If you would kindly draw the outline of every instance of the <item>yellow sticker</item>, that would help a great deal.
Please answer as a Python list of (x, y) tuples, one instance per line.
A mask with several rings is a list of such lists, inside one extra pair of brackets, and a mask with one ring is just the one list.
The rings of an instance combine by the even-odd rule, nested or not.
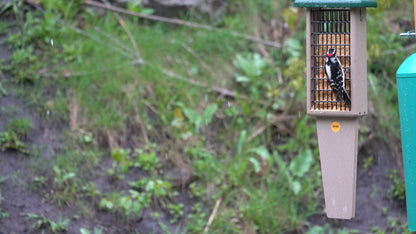
[(336, 133), (339, 132), (341, 127), (339, 122), (335, 121), (333, 123), (332, 121), (331, 127), (332, 131)]

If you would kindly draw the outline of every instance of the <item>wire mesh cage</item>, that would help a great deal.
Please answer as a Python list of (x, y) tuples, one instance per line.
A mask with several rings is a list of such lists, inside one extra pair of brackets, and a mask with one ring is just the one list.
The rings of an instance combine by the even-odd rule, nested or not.
[(325, 64), (327, 51), (331, 48), (335, 49), (338, 58), (341, 63), (345, 76), (345, 89), (351, 98), (351, 75), (350, 32), (351, 25), (350, 16), (350, 10), (345, 8), (337, 9), (311, 9), (310, 17), (311, 43), (311, 80), (310, 84), (311, 96), (311, 110), (326, 110), (351, 111), (351, 105), (336, 99), (336, 95), (331, 88), (325, 73)]

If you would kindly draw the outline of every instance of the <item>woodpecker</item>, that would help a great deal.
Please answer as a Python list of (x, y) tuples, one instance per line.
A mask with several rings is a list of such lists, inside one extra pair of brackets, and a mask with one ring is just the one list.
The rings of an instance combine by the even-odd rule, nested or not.
[(347, 106), (351, 106), (351, 100), (345, 88), (345, 74), (342, 68), (342, 66), (339, 60), (336, 55), (336, 51), (334, 48), (330, 48), (327, 52), (327, 56), (325, 66), (325, 70), (329, 84), (336, 97), (337, 101), (345, 102)]

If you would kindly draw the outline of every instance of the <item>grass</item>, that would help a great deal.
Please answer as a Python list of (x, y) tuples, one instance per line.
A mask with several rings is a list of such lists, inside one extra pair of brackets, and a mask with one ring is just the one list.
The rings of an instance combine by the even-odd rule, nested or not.
[[(61, 2), (43, 1), (46, 13), (14, 9), (14, 13), (26, 22), (16, 34), (6, 36), (14, 51), (11, 64), (2, 67), (13, 76), (13, 85), (18, 84), (24, 96), (35, 105), (41, 120), (57, 126), (66, 126), (63, 145), (50, 162), (35, 166), (38, 170), (34, 182), (39, 192), (51, 197), (60, 205), (75, 205), (85, 217), (94, 216), (94, 212), (110, 213), (128, 223), (131, 217), (141, 218), (143, 211), (159, 208), (170, 217), (166, 224), (153, 215), (164, 231), (176, 224), (191, 233), (202, 233), (207, 227), (211, 233), (271, 232), (300, 232), (310, 225), (305, 219), (319, 211), (319, 194), (322, 193), (314, 123), (304, 113), (305, 86), (304, 35), (304, 22), (293, 20), (297, 12), (288, 7), (289, 1), (274, 2), (266, 0), (257, 2), (244, 0), (252, 9), (239, 2), (229, 1), (233, 13), (228, 14), (220, 31), (204, 31), (123, 17), (127, 29), (123, 28), (112, 12), (98, 15), (89, 11), (85, 12), (73, 1), (67, 6)], [(393, 68), (404, 55), (388, 57), (394, 62), (382, 60), (380, 49), (388, 44), (394, 49), (402, 45), (395, 36), (385, 36), (379, 43), (377, 38), (385, 28), (377, 25), (379, 15), (369, 15), (369, 41), (375, 44), (369, 48), (370, 94), (374, 106), (383, 116), (377, 124), (381, 135), (398, 139), (398, 120), (392, 114), (398, 105), (391, 101), (383, 108), (387, 99), (395, 97), (388, 80), (376, 79), (377, 75), (393, 72)], [(275, 13), (278, 20), (277, 27), (290, 32), (290, 37), (282, 36), (283, 48), (267, 49), (267, 54), (259, 55), (259, 46), (230, 35), (227, 30), (244, 32), (248, 26), (252, 31), (257, 26), (272, 30), (274, 26), (267, 20)], [(0, 141), (4, 150), (11, 148), (12, 137), (5, 139), (5, 133), (16, 135), (14, 148), (33, 128), (29, 119), (17, 119), (8, 123)], [(52, 227), (54, 223), (44, 216), (32, 215), (37, 228)], [(184, 188), (196, 204), (183, 204), (177, 196)], [(105, 192), (102, 185), (94, 183), (98, 178), (104, 178), (113, 192)], [(65, 230), (68, 221), (61, 220), (55, 230)], [(372, 156), (365, 159), (366, 169), (372, 166)], [(82, 32), (72, 31), (69, 25), (77, 25)], [(311, 227), (323, 233), (328, 227)], [(47, 192), (47, 181), (53, 181), (53, 186)], [(8, 27), (4, 25), (0, 29), (4, 35)], [(133, 35), (134, 44), (128, 36), (126, 30)], [(82, 233), (93, 233), (84, 227)], [(72, 11), (80, 12), (77, 16), (71, 15)], [(215, 219), (208, 225), (211, 214)], [(383, 99), (375, 97), (384, 92)], [(395, 186), (400, 179), (394, 176)], [(92, 201), (93, 209), (86, 205)], [(212, 212), (218, 203), (217, 213)], [(392, 191), (399, 191), (397, 186)]]

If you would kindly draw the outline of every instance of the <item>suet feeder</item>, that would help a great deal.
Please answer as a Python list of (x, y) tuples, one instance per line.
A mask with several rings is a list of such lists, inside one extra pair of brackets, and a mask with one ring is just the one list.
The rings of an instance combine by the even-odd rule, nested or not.
[[(367, 114), (367, 75), (366, 32), (366, 7), (377, 7), (377, 1), (373, 0), (295, 0), (294, 7), (307, 8), (306, 21), (306, 30), (307, 98), (307, 114), (317, 118), (317, 129), (320, 158), (325, 200), (326, 211), (328, 218), (350, 219), (355, 216), (355, 202), (358, 136), (358, 118)], [(343, 100), (339, 100), (326, 73), (326, 63), (329, 49), (335, 49), (336, 55), (342, 67), (343, 87), (349, 98), (348, 102)]]

